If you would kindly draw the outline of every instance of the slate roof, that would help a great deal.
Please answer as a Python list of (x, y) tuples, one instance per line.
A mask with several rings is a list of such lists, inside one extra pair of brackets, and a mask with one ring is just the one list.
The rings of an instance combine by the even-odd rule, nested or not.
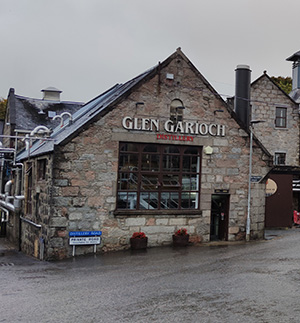
[(32, 131), (36, 126), (43, 125), (53, 130), (61, 122), (58, 120), (53, 121), (51, 117), (47, 116), (49, 111), (54, 111), (58, 115), (64, 112), (69, 112), (72, 114), (82, 107), (85, 104), (81, 102), (59, 101), (53, 101), (26, 97), (14, 94), (14, 89), (10, 89), (9, 96), (9, 121), (14, 127), (14, 129)]
[[(151, 78), (179, 54), (187, 62), (198, 76), (208, 88), (219, 100), (223, 102), (224, 106), (228, 111), (233, 119), (249, 134), (249, 130), (245, 128), (238, 118), (234, 111), (230, 108), (222, 98), (191, 62), (183, 53), (179, 47), (174, 53), (161, 63), (159, 63), (142, 74), (123, 84), (117, 84), (110, 89), (87, 103), (73, 115), (73, 120), (70, 124), (69, 120), (65, 123), (63, 127), (57, 126), (47, 141), (39, 140), (32, 145), (30, 149), (30, 156), (37, 156), (53, 152), (55, 145), (65, 144), (69, 140), (75, 137), (87, 125), (100, 118), (113, 109), (115, 105), (128, 96), (129, 96), (132, 91), (141, 84)], [(17, 155), (17, 160), (20, 161), (28, 157), (28, 151), (24, 150)], [(267, 156), (271, 157), (270, 153), (265, 148), (254, 136), (254, 139)]]
[[(72, 115), (72, 123), (67, 119), (63, 127), (58, 126), (53, 131), (48, 141), (39, 140), (34, 143), (30, 149), (30, 156), (34, 156), (44, 154), (53, 151), (54, 145), (58, 145), (65, 142), (68, 138), (73, 137), (88, 123), (93, 121), (95, 117), (96, 117), (103, 112), (107, 113), (109, 111), (108, 107), (117, 103), (117, 101), (125, 95), (129, 93), (131, 89), (147, 76), (151, 74), (155, 70), (156, 66), (155, 66), (124, 84), (117, 84), (104, 93), (85, 104), (82, 108)], [(28, 151), (22, 151), (17, 155), (17, 160), (21, 160), (28, 157)]]

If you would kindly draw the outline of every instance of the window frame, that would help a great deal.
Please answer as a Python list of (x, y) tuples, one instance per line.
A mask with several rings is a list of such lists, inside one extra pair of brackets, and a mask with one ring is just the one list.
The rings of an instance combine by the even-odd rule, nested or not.
[[(287, 127), (287, 108), (285, 107), (276, 107), (275, 110), (275, 127), (281, 129), (286, 129)], [(278, 113), (278, 111), (284, 111), (284, 116), (281, 116), (281, 113)], [(283, 121), (283, 125), (281, 124)]]
[(171, 103), (170, 108), (170, 120), (175, 124), (176, 124), (183, 121), (184, 111), (185, 108), (182, 101), (178, 99), (174, 99)]
[[(275, 152), (274, 155), (274, 165), (280, 166), (281, 165), (286, 165), (286, 152)], [(280, 163), (276, 161), (280, 160), (280, 158), (281, 158), (284, 157), (284, 163)]]
[(42, 158), (37, 160), (37, 180), (40, 181), (45, 180), (46, 178), (47, 163), (47, 159), (46, 158)]
[(33, 189), (33, 162), (28, 162), (26, 166), (26, 185), (25, 208), (25, 214), (30, 215), (34, 214), (33, 213), (33, 199), (32, 195)]
[[(116, 203), (115, 214), (130, 213), (130, 214), (141, 213), (173, 213), (200, 212), (202, 146), (195, 146), (164, 144), (146, 143), (120, 142), (119, 147), (119, 160), (117, 186)], [(129, 154), (128, 160), (133, 160), (138, 164), (129, 166), (124, 160), (127, 153)], [(122, 149), (127, 145), (135, 146), (136, 151)], [(148, 147), (156, 148), (156, 151), (143, 151)], [(192, 165), (189, 169), (185, 169), (183, 164), (184, 160), (186, 165)], [(185, 153), (190, 149), (194, 149), (194, 153)], [(149, 165), (148, 169), (144, 168), (145, 162)], [(171, 169), (170, 164), (176, 167)], [(147, 153), (148, 157), (143, 159)], [(159, 163), (158, 167), (155, 162)], [(170, 152), (166, 151), (170, 148)]]

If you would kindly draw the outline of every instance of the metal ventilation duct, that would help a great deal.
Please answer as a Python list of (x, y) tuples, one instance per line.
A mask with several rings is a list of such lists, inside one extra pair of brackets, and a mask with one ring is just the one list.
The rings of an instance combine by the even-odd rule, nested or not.
[(238, 117), (247, 128), (249, 125), (250, 103), (250, 91), (251, 75), (251, 71), (249, 65), (238, 65), (235, 71), (236, 71), (235, 97), (234, 104), (234, 109)]

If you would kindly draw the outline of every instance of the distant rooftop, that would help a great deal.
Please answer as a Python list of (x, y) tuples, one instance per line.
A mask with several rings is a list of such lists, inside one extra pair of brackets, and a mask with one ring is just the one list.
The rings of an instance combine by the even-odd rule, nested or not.
[(300, 58), (300, 51), (299, 51), (295, 53), (291, 56), (286, 59), (288, 61), (298, 61)]
[(59, 115), (64, 112), (68, 112), (72, 114), (79, 110), (84, 104), (83, 102), (62, 101), (50, 99), (50, 100), (31, 98), (23, 96), (16, 95), (14, 89), (10, 89), (8, 98), (9, 104), (9, 123), (17, 130), (28, 131), (34, 129), (36, 126), (43, 125), (50, 129), (54, 129), (55, 127), (59, 125), (59, 120), (52, 121), (52, 119), (55, 115)]
[(46, 92), (44, 91), (53, 92), (57, 92), (62, 93), (62, 91), (54, 87), (48, 87), (46, 88), (41, 90), (41, 92)]

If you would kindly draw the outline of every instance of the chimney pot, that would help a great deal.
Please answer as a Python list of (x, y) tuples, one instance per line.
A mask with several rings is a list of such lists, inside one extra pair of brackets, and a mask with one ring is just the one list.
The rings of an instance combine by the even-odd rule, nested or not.
[(42, 89), (41, 92), (43, 92), (43, 100), (54, 101), (60, 101), (60, 95), (62, 92), (62, 91), (54, 87), (49, 87), (45, 89)]
[(250, 65), (237, 65), (236, 72), (235, 96), (234, 105), (234, 109), (238, 117), (247, 128), (249, 125), (250, 103), (250, 92), (251, 74)]

